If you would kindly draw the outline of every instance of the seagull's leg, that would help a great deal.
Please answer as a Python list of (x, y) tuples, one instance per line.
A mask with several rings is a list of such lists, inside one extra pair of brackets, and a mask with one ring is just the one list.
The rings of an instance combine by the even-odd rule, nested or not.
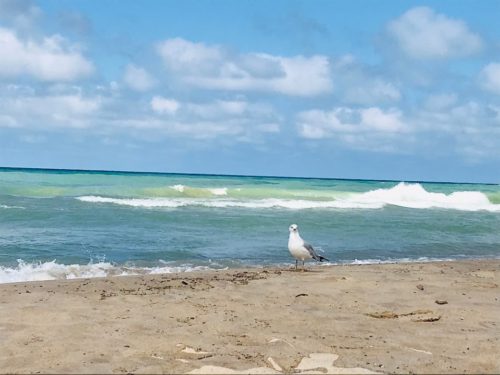
[(302, 266), (303, 264), (302, 270), (305, 271), (305, 262), (306, 261), (302, 260)]
[(295, 270), (299, 269), (298, 268), (298, 260), (296, 260), (296, 263)]

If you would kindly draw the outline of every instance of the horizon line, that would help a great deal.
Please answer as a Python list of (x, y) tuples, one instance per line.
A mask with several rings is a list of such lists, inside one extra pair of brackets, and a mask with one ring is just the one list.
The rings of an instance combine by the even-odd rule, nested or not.
[(0, 170), (23, 170), (32, 172), (33, 171), (49, 171), (53, 172), (57, 171), (68, 172), (100, 173), (131, 174), (167, 175), (196, 176), (211, 176), (226, 177), (261, 178), (295, 179), (326, 180), (357, 181), (399, 182), (418, 183), (445, 184), (468, 184), (472, 185), (476, 184), (489, 185), (498, 185), (498, 183), (488, 182), (464, 182), (442, 181), (409, 180), (387, 179), (348, 178), (336, 177), (315, 177), (293, 176), (252, 175), (236, 174), (197, 173), (179, 172), (144, 171), (116, 170), (94, 169), (64, 168), (51, 168), (29, 167), (6, 167), (0, 166)]

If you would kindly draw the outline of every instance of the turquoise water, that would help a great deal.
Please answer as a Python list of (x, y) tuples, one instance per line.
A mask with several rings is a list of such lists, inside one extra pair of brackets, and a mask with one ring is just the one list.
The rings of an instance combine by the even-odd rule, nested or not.
[(500, 185), (460, 184), (256, 177), (14, 169), (0, 169), (0, 282), (144, 273), (154, 273), (214, 268), (293, 264), (287, 249), (288, 225), (297, 222), (302, 236), (334, 263), (375, 262), (500, 257)]

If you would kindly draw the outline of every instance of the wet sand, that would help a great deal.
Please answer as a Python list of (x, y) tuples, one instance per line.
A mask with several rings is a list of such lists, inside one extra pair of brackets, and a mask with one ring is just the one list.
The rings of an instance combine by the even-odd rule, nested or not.
[(0, 286), (0, 371), (7, 373), (210, 373), (236, 373), (248, 370), (252, 373), (350, 373), (354, 372), (439, 373), (500, 373), (500, 260), (312, 267), (306, 272), (272, 268), (221, 271), (6, 284)]

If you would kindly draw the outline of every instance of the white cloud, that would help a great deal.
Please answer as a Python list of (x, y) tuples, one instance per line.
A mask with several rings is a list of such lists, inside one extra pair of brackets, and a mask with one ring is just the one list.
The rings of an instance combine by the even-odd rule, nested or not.
[(132, 64), (128, 64), (125, 70), (124, 77), (124, 81), (128, 86), (134, 90), (139, 91), (147, 91), (155, 86), (155, 81), (151, 75), (144, 69), (136, 66)]
[(394, 109), (389, 109), (388, 111), (384, 111), (379, 108), (375, 107), (372, 107), (360, 110), (361, 118), (361, 125), (369, 129), (373, 129), (377, 131), (386, 132), (396, 132), (403, 131), (405, 128), (401, 118), (402, 114), (400, 110)]
[(151, 103), (151, 107), (153, 111), (159, 114), (175, 114), (178, 110), (181, 104), (177, 101), (172, 99), (164, 98), (160, 96), (156, 96), (152, 98)]
[(480, 83), (482, 87), (486, 90), (496, 94), (500, 94), (500, 63), (490, 63), (483, 68), (480, 74)]
[(351, 149), (364, 150), (379, 152), (424, 154), (437, 156), (441, 154), (453, 152), (470, 161), (500, 156), (500, 107), (495, 105), (472, 100), (462, 102), (455, 94), (433, 94), (422, 101), (423, 105), (402, 111), (396, 108), (384, 109), (377, 107), (358, 108), (338, 107), (328, 111), (322, 110), (312, 110), (300, 112), (296, 120), (297, 129), (300, 136), (311, 141), (325, 141), (337, 143)]
[(500, 156), (500, 107), (486, 103), (470, 100), (470, 101), (459, 103), (456, 102), (444, 110), (440, 109), (424, 110), (420, 111), (414, 115), (415, 128), (423, 132), (422, 138), (425, 136), (428, 141), (434, 138), (442, 139), (446, 140), (447, 146), (454, 143), (456, 152), (463, 155), (468, 159), (472, 161), (496, 156)]
[(354, 109), (346, 107), (337, 107), (330, 111), (312, 110), (300, 112), (298, 116), (298, 125), (299, 133), (302, 137), (316, 139), (333, 137), (337, 135), (350, 133), (352, 134), (372, 132), (387, 133), (391, 133), (404, 132), (406, 128), (402, 120), (402, 113), (397, 109), (393, 109), (383, 110), (377, 107), (371, 107), (358, 109)]
[(201, 70), (206, 72), (216, 68), (220, 61), (224, 59), (224, 52), (219, 46), (207, 46), (202, 43), (195, 43), (179, 38), (172, 38), (164, 41), (158, 44), (157, 49), (158, 52), (168, 67), (174, 70), (196, 72)]
[(157, 49), (167, 68), (178, 75), (183, 81), (195, 86), (210, 89), (234, 91), (270, 91), (295, 96), (313, 96), (330, 92), (332, 88), (329, 59), (324, 56), (318, 55), (307, 57), (301, 56), (285, 57), (259, 53), (233, 54), (219, 46), (211, 46), (200, 43), (195, 43), (179, 38), (165, 40), (157, 45)]
[(36, 78), (42, 81), (70, 81), (90, 75), (94, 69), (93, 64), (84, 57), (76, 47), (72, 45), (68, 45), (64, 38), (58, 35), (54, 35), (50, 37), (46, 37), (39, 41), (29, 39), (25, 40), (21, 40), (14, 32), (8, 29), (0, 27), (0, 49), (2, 53), (0, 60), (0, 77), (14, 78), (24, 75), (28, 75)]
[(445, 107), (430, 107), (419, 108), (411, 117), (415, 129), (421, 131), (430, 131), (443, 134), (448, 133), (454, 136), (459, 136), (467, 134), (484, 134), (493, 129), (500, 131), (500, 109), (492, 105), (472, 100), (464, 102), (460, 102), (456, 99)]
[(164, 138), (207, 139), (218, 139), (222, 141), (261, 142), (265, 134), (267, 138), (279, 132), (282, 119), (269, 104), (250, 102), (241, 97), (226, 100), (218, 99), (197, 102), (183, 101), (170, 97), (155, 96), (147, 100), (116, 94), (114, 85), (87, 87), (58, 83), (34, 87), (24, 85), (0, 84), (0, 128), (11, 128), (25, 136), (38, 132), (64, 131), (73, 134), (84, 131), (86, 135), (92, 134), (110, 138), (114, 135), (126, 135), (143, 139), (156, 140)]
[(252, 141), (259, 138), (260, 134), (279, 133), (281, 118), (269, 105), (248, 102), (242, 99), (232, 100), (214, 100), (206, 102), (180, 102), (176, 100), (155, 96), (151, 101), (151, 110), (156, 116), (145, 121), (135, 122), (134, 127), (147, 129), (154, 128), (175, 135), (200, 139), (216, 138), (222, 136), (230, 136), (241, 141)]
[(7, 126), (31, 129), (47, 129), (55, 127), (67, 128), (65, 127), (82, 128), (92, 126), (92, 117), (99, 113), (102, 106), (102, 99), (99, 97), (86, 97), (80, 94), (60, 94), (54, 95), (51, 94), (47, 95), (14, 95), (2, 97), (0, 101), (0, 111), (3, 115), (0, 119), (0, 126)]
[(394, 107), (386, 110), (376, 107), (370, 107), (353, 109), (348, 107), (336, 107), (329, 111), (315, 110), (303, 111), (298, 114), (296, 123), (299, 135), (303, 138), (313, 140), (331, 139), (353, 149), (368, 150), (379, 152), (406, 152), (405, 146), (411, 139), (411, 130), (408, 125), (404, 123), (402, 112)]
[(473, 33), (463, 21), (455, 19), (449, 18), (445, 15), (436, 13), (433, 9), (426, 7), (416, 7), (409, 10), (397, 19), (389, 23), (387, 28), (390, 36), (394, 39), (400, 49), (407, 55), (412, 58), (419, 59), (442, 59), (467, 56), (478, 52), (482, 47), (482, 41), (478, 34)]
[[(233, 116), (244, 115), (248, 111), (250, 106), (249, 103), (243, 100), (234, 100), (230, 101), (226, 100), (217, 100), (207, 103), (185, 103), (184, 105), (186, 110), (191, 114), (198, 116), (202, 118), (215, 118), (227, 116)], [(256, 106), (252, 106), (254, 110)]]

